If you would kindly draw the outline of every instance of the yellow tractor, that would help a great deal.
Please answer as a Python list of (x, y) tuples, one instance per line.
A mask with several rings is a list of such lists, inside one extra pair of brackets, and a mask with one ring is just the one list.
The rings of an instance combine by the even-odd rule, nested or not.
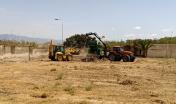
[(52, 45), (52, 42), (49, 46), (49, 59), (51, 59), (53, 61), (72, 61), (73, 59), (73, 57), (71, 53), (69, 53), (65, 52), (65, 50), (64, 46), (60, 45)]

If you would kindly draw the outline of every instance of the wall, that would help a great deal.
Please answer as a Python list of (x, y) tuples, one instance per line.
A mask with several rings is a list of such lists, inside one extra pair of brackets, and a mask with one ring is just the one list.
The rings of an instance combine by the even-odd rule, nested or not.
[(148, 57), (155, 57), (162, 58), (160, 57), (169, 58), (176, 58), (176, 44), (154, 44), (148, 51)]
[[(4, 46), (2, 45), (0, 45), (0, 55), (7, 54), (13, 54), (11, 53), (18, 54), (22, 54), (30, 52), (29, 51), (29, 47), (17, 47), (13, 48), (15, 47), (5, 46), (5, 50), (4, 51)], [(48, 52), (48, 49), (31, 49), (31, 53), (34, 54), (41, 54), (39, 53), (43, 54)]]
[[(154, 44), (148, 51), (148, 57), (165, 58), (176, 58), (176, 44)], [(15, 47), (15, 54), (22, 54), (27, 53), (29, 52), (29, 48), (27, 47)], [(46, 54), (47, 56), (48, 52), (48, 49), (33, 49), (32, 51), (33, 55), (37, 54), (35, 55)], [(11, 48), (10, 46), (6, 46), (5, 49), (5, 54), (11, 54)], [(0, 49), (0, 55), (3, 55), (4, 53), (4, 48), (1, 44)]]

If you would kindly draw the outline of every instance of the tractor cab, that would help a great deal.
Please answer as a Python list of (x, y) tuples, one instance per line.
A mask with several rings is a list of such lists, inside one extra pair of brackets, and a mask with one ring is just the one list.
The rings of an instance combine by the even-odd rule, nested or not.
[(133, 62), (135, 59), (133, 52), (129, 51), (125, 51), (123, 47), (119, 46), (115, 46), (111, 48), (113, 49), (110, 50), (109, 56), (109, 59), (112, 61), (120, 61), (121, 59), (125, 62)]
[(64, 53), (65, 51), (65, 50), (64, 46), (60, 46), (54, 45), (53, 50), (55, 52), (60, 52)]
[(125, 51), (123, 47), (119, 46), (114, 46), (113, 48), (112, 46), (112, 51), (113, 51), (120, 54), (125, 55), (132, 55), (134, 53), (130, 51)]
[(63, 52), (65, 51), (63, 46), (55, 45), (49, 45), (49, 59), (54, 60), (55, 60), (55, 56), (57, 52), (65, 53)]
[(113, 49), (113, 51), (120, 52), (124, 51), (123, 47), (118, 46), (114, 46)]

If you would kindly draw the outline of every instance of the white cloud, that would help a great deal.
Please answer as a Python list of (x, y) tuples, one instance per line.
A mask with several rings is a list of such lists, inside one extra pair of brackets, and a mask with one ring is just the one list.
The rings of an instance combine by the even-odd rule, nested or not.
[(140, 26), (135, 26), (134, 29), (137, 30), (141, 30), (143, 28)]

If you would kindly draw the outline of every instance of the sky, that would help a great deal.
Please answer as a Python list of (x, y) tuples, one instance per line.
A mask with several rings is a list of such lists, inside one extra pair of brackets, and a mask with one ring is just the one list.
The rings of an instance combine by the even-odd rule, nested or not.
[(0, 0), (0, 34), (14, 34), (33, 37), (53, 39), (62, 39), (61, 35), (62, 31), (62, 22), (54, 20), (56, 18), (61, 18), (63, 21), (64, 35), (64, 39), (74, 34), (77, 34), (91, 32), (95, 32), (101, 36), (105, 36), (107, 40), (122, 40), (126, 39), (147, 38), (158, 38), (166, 36), (173, 36), (176, 32), (176, 0)]

